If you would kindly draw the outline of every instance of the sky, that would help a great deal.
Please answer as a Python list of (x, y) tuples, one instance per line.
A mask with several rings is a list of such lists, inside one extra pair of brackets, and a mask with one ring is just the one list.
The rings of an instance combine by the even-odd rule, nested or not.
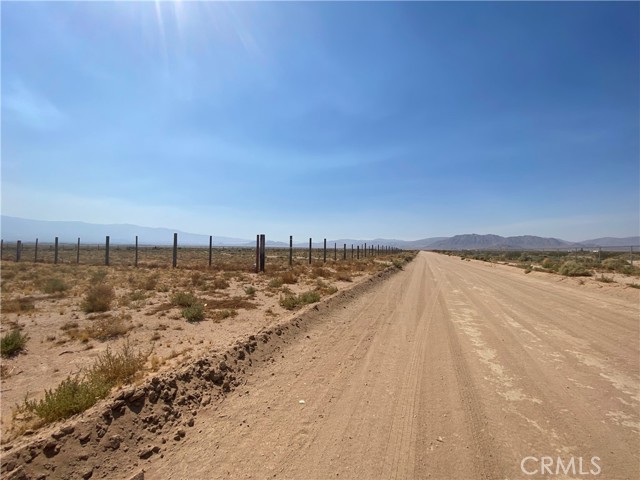
[(270, 239), (305, 238), (389, 238), (409, 240), (466, 233), (551, 236), (575, 241), (604, 236), (640, 235), (640, 4), (636, 2), (348, 3), (286, 3), (152, 2), (1, 2), (1, 213), (6, 215), (45, 220), (77, 220), (96, 223), (125, 223), (244, 238), (265, 232)]

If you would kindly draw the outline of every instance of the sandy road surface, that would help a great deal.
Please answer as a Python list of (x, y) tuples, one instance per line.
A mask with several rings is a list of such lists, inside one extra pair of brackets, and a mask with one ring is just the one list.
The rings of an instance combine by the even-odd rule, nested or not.
[[(638, 300), (625, 300), (524, 275), (521, 271), (422, 252), (406, 269), (315, 324), (307, 335), (285, 348), (275, 362), (255, 368), (246, 385), (237, 389), (219, 407), (198, 413), (194, 434), (148, 466), (146, 479), (259, 478), (327, 479), (332, 478), (458, 478), (574, 478), (640, 479), (640, 310)], [(553, 473), (559, 456), (565, 466), (573, 456), (575, 469), (566, 475), (524, 475), (520, 462), (526, 457), (554, 457)], [(597, 471), (590, 460), (597, 455), (600, 475), (580, 475), (579, 458), (583, 458), (583, 472)], [(530, 458), (524, 465), (528, 472), (540, 471), (540, 462)]]

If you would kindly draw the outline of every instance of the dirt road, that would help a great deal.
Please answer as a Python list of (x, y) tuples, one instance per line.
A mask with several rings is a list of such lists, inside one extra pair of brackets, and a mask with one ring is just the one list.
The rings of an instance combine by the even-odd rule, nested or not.
[(255, 367), (246, 385), (231, 393), (220, 406), (198, 413), (193, 434), (147, 467), (146, 479), (263, 478), (322, 479), (335, 478), (407, 479), (542, 478), (640, 479), (640, 296), (627, 300), (527, 275), (519, 270), (422, 252), (406, 269), (315, 324), (307, 335), (283, 349), (273, 363)]

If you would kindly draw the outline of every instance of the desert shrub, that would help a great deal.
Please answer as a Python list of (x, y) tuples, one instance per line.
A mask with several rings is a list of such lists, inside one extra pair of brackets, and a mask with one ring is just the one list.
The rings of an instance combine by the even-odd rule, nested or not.
[(281, 277), (278, 277), (273, 279), (268, 283), (268, 287), (273, 288), (279, 288), (283, 285), (283, 281)]
[(602, 274), (601, 273), (600, 277), (596, 278), (597, 281), (605, 283), (615, 283), (615, 281), (614, 279), (610, 277), (606, 277)]
[(249, 286), (244, 289), (244, 290), (247, 295), (251, 297), (255, 296), (256, 292), (256, 290), (253, 286)]
[(618, 257), (608, 258), (602, 261), (602, 267), (610, 271), (621, 273), (631, 273), (631, 267), (629, 263), (625, 260)]
[(297, 297), (301, 300), (300, 301), (301, 305), (309, 304), (318, 302), (321, 298), (319, 293), (315, 291), (310, 291), (302, 293)]
[(323, 267), (316, 266), (312, 268), (311, 276), (312, 278), (316, 278), (320, 277), (323, 278), (327, 278), (331, 277), (331, 271)]
[(352, 282), (352, 277), (346, 272), (338, 272), (337, 271), (335, 279), (339, 281)]
[(2, 304), (2, 313), (23, 313), (28, 312), (34, 310), (35, 306), (33, 297), (22, 297), (5, 301)]
[(118, 337), (126, 334), (133, 327), (126, 321), (132, 318), (128, 315), (124, 316), (113, 317), (108, 315), (91, 321), (91, 326), (80, 328), (78, 323), (74, 321), (67, 322), (61, 326), (61, 330), (68, 335), (70, 339), (82, 342), (86, 342), (92, 339), (96, 339), (102, 341)]
[(237, 310), (233, 309), (226, 309), (222, 310), (218, 310), (214, 312), (213, 316), (214, 320), (221, 320), (237, 316), (238, 314)]
[(45, 397), (38, 401), (24, 401), (23, 409), (34, 413), (48, 423), (67, 418), (75, 414), (83, 412), (101, 399), (106, 397), (113, 387), (132, 382), (142, 369), (150, 353), (134, 352), (128, 342), (122, 346), (120, 351), (113, 354), (109, 348), (97, 358), (93, 365), (79, 374), (64, 380), (54, 389), (45, 391)]
[(288, 295), (280, 299), (280, 304), (284, 309), (292, 310), (298, 307), (308, 304), (315, 303), (319, 301), (321, 297), (319, 292), (315, 291), (309, 291), (296, 295)]
[(288, 272), (284, 272), (281, 276), (281, 280), (283, 284), (293, 284), (297, 283), (298, 279), (297, 275), (294, 272), (290, 271), (286, 271)]
[(87, 332), (90, 338), (94, 338), (100, 340), (105, 340), (124, 335), (132, 328), (126, 321), (126, 317), (120, 316), (115, 318), (111, 317), (101, 318), (93, 321), (91, 326), (87, 328)]
[(196, 271), (191, 274), (191, 281), (193, 286), (196, 287), (200, 287), (204, 285), (205, 283), (205, 279), (202, 274), (202, 273)]
[(45, 391), (45, 398), (39, 401), (25, 401), (24, 409), (34, 413), (48, 423), (71, 417), (71, 416), (82, 412), (89, 408), (106, 395), (104, 391), (106, 386), (101, 387), (83, 379), (78, 376), (73, 377), (69, 377), (61, 382), (55, 389)]
[(95, 284), (104, 282), (108, 273), (108, 271), (103, 269), (101, 269), (94, 272), (93, 273), (90, 278), (90, 283)]
[(61, 293), (67, 290), (68, 286), (59, 278), (51, 278), (46, 280), (43, 284), (42, 289), (45, 293), (52, 294), (57, 293)]
[(141, 285), (144, 290), (151, 291), (155, 290), (157, 286), (158, 282), (158, 276), (156, 273), (145, 278)]
[(338, 288), (333, 285), (328, 284), (319, 278), (316, 283), (316, 291), (322, 295), (322, 294), (326, 295), (330, 295), (337, 292)]
[(253, 309), (257, 307), (256, 303), (252, 302), (245, 297), (239, 296), (235, 296), (228, 298), (212, 299), (208, 299), (206, 306), (210, 309), (222, 309), (226, 308), (231, 309), (236, 309), (240, 308), (245, 309)]
[(403, 269), (403, 261), (398, 259), (394, 259), (392, 262), (394, 267), (401, 270)]
[(198, 299), (192, 293), (186, 292), (177, 292), (172, 295), (171, 299), (171, 303), (175, 306), (184, 307), (189, 307), (197, 303), (198, 303)]
[(567, 276), (590, 276), (590, 273), (584, 266), (577, 262), (572, 260), (570, 260), (563, 263), (559, 270), (559, 274)]
[(135, 290), (129, 294), (129, 299), (132, 301), (140, 301), (145, 299), (146, 295), (143, 291), (139, 290)]
[(631, 283), (627, 285), (629, 286), (629, 287), (637, 289), (640, 289), (640, 284), (636, 283)]
[(100, 312), (104, 312), (110, 310), (112, 303), (115, 298), (115, 292), (112, 286), (104, 283), (99, 283), (90, 287), (88, 291), (86, 292), (84, 300), (82, 304), (82, 308), (85, 313)]
[(296, 308), (300, 305), (298, 301), (298, 298), (294, 295), (288, 295), (286, 296), (281, 298), (279, 302), (282, 307), (288, 310), (292, 310)]
[(188, 321), (191, 322), (198, 322), (204, 320), (205, 316), (205, 312), (204, 307), (201, 303), (195, 303), (182, 309), (181, 315)]
[(228, 288), (230, 285), (228, 281), (226, 279), (222, 278), (217, 278), (213, 281), (212, 288), (215, 290), (222, 290)]
[(106, 384), (110, 388), (132, 382), (143, 368), (147, 358), (151, 352), (134, 351), (129, 342), (125, 341), (118, 352), (113, 353), (109, 347), (97, 358), (95, 362), (87, 371), (87, 378), (91, 381)]
[(26, 343), (28, 339), (27, 335), (21, 333), (20, 330), (16, 329), (4, 335), (0, 340), (0, 354), (4, 357), (8, 357), (17, 353), (23, 350)]

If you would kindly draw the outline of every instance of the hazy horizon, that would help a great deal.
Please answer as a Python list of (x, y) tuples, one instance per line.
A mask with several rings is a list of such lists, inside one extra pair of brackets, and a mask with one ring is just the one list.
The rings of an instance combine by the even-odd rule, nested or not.
[(2, 214), (24, 218), (106, 224), (122, 223), (241, 238), (264, 232), (273, 239), (304, 238), (389, 238), (409, 240), (465, 234), (532, 235), (576, 241), (608, 236), (627, 237), (640, 235), (640, 3), (594, 3), (430, 3), (6, 2), (2, 4)]
[[(99, 224), (89, 222), (69, 220), (70, 221), (29, 219), (18, 217), (12, 217), (22, 220), (42, 222), (84, 223), (82, 224), (101, 226), (129, 226), (145, 228), (173, 230), (184, 234), (221, 237), (252, 242), (256, 235), (240, 237), (221, 231), (216, 232), (196, 231), (189, 231), (178, 229), (165, 225), (158, 225), (154, 226), (125, 223)], [(407, 238), (385, 237), (378, 236), (372, 237), (354, 237), (346, 236), (326, 238), (332, 241), (337, 240), (350, 239), (362, 241), (379, 239), (394, 240), (405, 242), (411, 242), (433, 238), (448, 238), (460, 235), (470, 235), (474, 234), (481, 235), (499, 235), (492, 232), (469, 232), (460, 232), (449, 235), (424, 236), (415, 238)], [(537, 236), (545, 238), (553, 238), (577, 243), (604, 237), (619, 238), (640, 237), (634, 235), (625, 237), (621, 237), (612, 235), (607, 235), (596, 237), (589, 237), (573, 239), (554, 236), (546, 237), (530, 233), (522, 235), (530, 236)], [(271, 242), (277, 242), (288, 243), (288, 236), (278, 237), (273, 237), (267, 232), (267, 240)], [(308, 236), (294, 237), (294, 243), (307, 244)], [(321, 242), (324, 237), (315, 237), (313, 240), (314, 244)], [(22, 238), (23, 242), (28, 243), (34, 239)], [(504, 237), (516, 237), (521, 235), (500, 235)], [(171, 243), (171, 238), (167, 237), (166, 243)], [(2, 234), (2, 229), (0, 224), (0, 237)], [(39, 237), (42, 241), (43, 239), (46, 243), (46, 239)], [(2, 214), (2, 217), (10, 217)]]

